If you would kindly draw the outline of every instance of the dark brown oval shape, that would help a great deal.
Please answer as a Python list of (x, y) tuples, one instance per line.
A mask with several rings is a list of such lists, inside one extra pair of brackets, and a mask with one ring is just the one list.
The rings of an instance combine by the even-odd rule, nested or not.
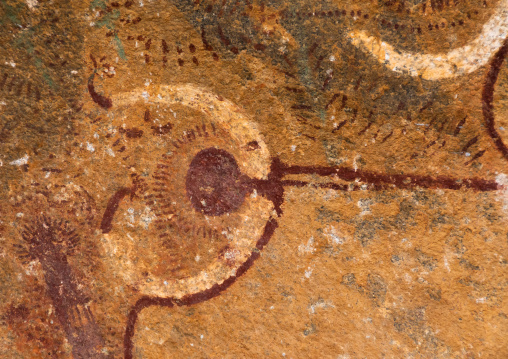
[(241, 173), (234, 157), (227, 151), (215, 148), (209, 148), (201, 151), (195, 156), (190, 165), (186, 178), (186, 187), (187, 195), (196, 210), (207, 215), (218, 216), (233, 212), (239, 208), (242, 204), (249, 189), (241, 183)]

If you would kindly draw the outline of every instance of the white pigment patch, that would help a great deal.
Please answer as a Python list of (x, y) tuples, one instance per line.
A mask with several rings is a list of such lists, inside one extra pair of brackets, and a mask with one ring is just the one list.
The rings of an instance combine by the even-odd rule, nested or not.
[(307, 244), (303, 244), (299, 245), (298, 250), (299, 253), (302, 254), (310, 254), (314, 252), (315, 252), (314, 242), (314, 238), (311, 236), (307, 242)]
[(26, 155), (25, 156), (16, 160), (12, 161), (9, 163), (10, 165), (19, 166), (26, 165), (28, 162), (29, 157), (30, 156)]
[(342, 244), (346, 242), (346, 238), (340, 235), (340, 234), (337, 228), (331, 225), (323, 231), (324, 236), (326, 237), (331, 244), (336, 246)]

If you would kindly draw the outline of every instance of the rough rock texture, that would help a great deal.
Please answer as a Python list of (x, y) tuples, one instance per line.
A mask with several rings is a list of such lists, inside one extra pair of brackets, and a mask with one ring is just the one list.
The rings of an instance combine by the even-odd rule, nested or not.
[(0, 358), (508, 358), (508, 307), (508, 83), (508, 5), (506, 0), (365, 0), (361, 1), (165, 0), (75, 1), (53, 0), (0, 0)]

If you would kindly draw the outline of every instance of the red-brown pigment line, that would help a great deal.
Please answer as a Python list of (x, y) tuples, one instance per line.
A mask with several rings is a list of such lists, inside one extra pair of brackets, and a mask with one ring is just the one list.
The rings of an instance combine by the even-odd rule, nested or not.
[(428, 101), (424, 106), (422, 106), (419, 110), (420, 113), (427, 109), (433, 104), (433, 100)]
[(478, 141), (478, 136), (475, 136), (475, 137), (471, 139), (471, 140), (467, 142), (465, 146), (462, 148), (461, 152), (465, 152), (473, 145)]
[(297, 121), (301, 122), (314, 128), (320, 130), (323, 128), (317, 125), (309, 124), (308, 120), (301, 116), (297, 115)]
[(466, 115), (458, 124), (456, 127), (453, 135), (456, 136), (459, 134), (462, 128), (465, 123), (468, 116)]
[(96, 68), (97, 70), (98, 66), (97, 62), (92, 54), (90, 54), (90, 58), (93, 64), (95, 70)]
[(203, 44), (205, 48), (205, 50), (209, 51), (213, 51), (213, 47), (209, 44), (206, 38), (206, 34), (204, 28), (205, 27), (201, 27), (201, 39)]
[[(266, 50), (266, 45), (259, 43), (255, 44), (253, 46), (255, 50), (260, 51), (262, 52)], [(246, 37), (247, 41), (245, 42), (250, 43), (251, 41), (251, 40), (247, 38)]]
[[(112, 107), (112, 103), (111, 99), (99, 94), (95, 91), (93, 81), (95, 74), (95, 73), (89, 78), (88, 83), (88, 90), (93, 101), (99, 105), (101, 107), (108, 109)], [(37, 91), (36, 94), (38, 93)]]
[(312, 140), (315, 141), (317, 140), (315, 137), (302, 133), (303, 136)]
[(505, 58), (508, 53), (508, 38), (507, 38), (498, 52), (494, 56), (491, 62), (489, 71), (486, 78), (482, 93), (482, 107), (484, 118), (485, 119), (487, 132), (494, 142), (497, 148), (507, 161), (508, 159), (508, 148), (495, 128), (495, 118), (493, 105), (494, 95), (494, 88)]
[(226, 4), (226, 0), (223, 0), (222, 3), (221, 7), (220, 8), (220, 12), (219, 10), (218, 17), (221, 18), (223, 16), (224, 10)]
[(333, 69), (332, 71), (327, 77), (324, 81), (323, 85), (322, 86), (322, 90), (324, 90), (332, 79), (333, 79)]
[[(405, 102), (401, 101), (400, 101), (396, 109), (393, 113), (393, 115), (395, 115), (400, 111), (405, 109), (406, 107), (406, 106)], [(377, 100), (378, 99), (374, 100), (377, 101)]]
[(224, 291), (234, 284), (237, 278), (245, 274), (247, 270), (251, 268), (256, 260), (260, 257), (260, 252), (269, 241), (278, 225), (276, 219), (270, 219), (265, 226), (263, 234), (257, 242), (256, 247), (256, 251), (251, 252), (250, 256), (238, 269), (235, 274), (227, 279), (221, 284), (215, 284), (209, 289), (193, 294), (185, 296), (180, 299), (172, 297), (153, 297), (145, 296), (139, 299), (129, 312), (124, 337), (123, 348), (124, 346), (124, 359), (133, 359), (133, 339), (135, 332), (136, 322), (141, 311), (151, 306), (159, 306), (171, 308), (175, 306), (189, 306), (201, 303), (218, 296)]
[(372, 138), (372, 140), (376, 140), (381, 130), (379, 128), (378, 130), (374, 135)]
[(339, 96), (339, 94), (337, 93), (335, 93), (325, 107), (325, 110), (327, 110), (335, 101)]
[(296, 76), (294, 74), (290, 74), (292, 73), (279, 69), (275, 69), (278, 71), (291, 78), (296, 79)]
[(316, 65), (314, 69), (314, 71), (318, 70), (320, 68), (322, 61), (324, 58), (324, 56), (319, 56), (319, 58), (317, 60)]
[(312, 106), (306, 105), (292, 105), (291, 108), (297, 110), (308, 110), (312, 109)]
[(125, 196), (130, 195), (132, 196), (134, 189), (132, 188), (127, 188), (125, 187), (120, 189), (112, 196), (108, 202), (105, 212), (104, 212), (100, 227), (103, 233), (109, 233), (112, 228), (112, 222), (115, 214), (118, 208), (120, 203)]
[(308, 56), (310, 57), (311, 56), (318, 46), (317, 42), (316, 44), (315, 42), (311, 47), (308, 52)]
[(473, 156), (470, 160), (465, 163), (465, 165), (468, 165), (479, 158), (483, 156), (486, 151), (487, 150), (482, 150), (480, 151)]
[(342, 100), (341, 105), (339, 109), (340, 110), (344, 109), (346, 106), (348, 97), (346, 96), (348, 95), (343, 94), (342, 96)]
[(8, 74), (6, 73), (4, 73), (2, 79), (0, 81), (0, 90), (2, 90), (7, 80), (8, 76)]
[(222, 29), (220, 25), (218, 25), (218, 31), (219, 37), (222, 43), (227, 47), (231, 44), (231, 42), (224, 34)]
[(293, 63), (291, 62), (286, 54), (281, 55), (283, 56), (283, 58), (290, 67), (293, 67)]
[[(99, 351), (104, 345), (102, 337), (91, 312), (85, 313), (90, 320), (83, 326), (82, 315), (79, 310), (79, 306), (85, 306), (90, 303), (87, 297), (81, 292), (67, 257), (67, 253), (63, 252), (54, 244), (61, 238), (57, 238), (59, 222), (52, 221), (45, 217), (41, 217), (32, 228), (26, 227), (22, 236), (30, 245), (30, 253), (40, 262), (44, 275), (48, 295), (52, 300), (56, 315), (72, 348), (72, 353), (75, 358), (103, 358), (107, 357)], [(71, 248), (77, 242), (78, 238), (71, 230), (67, 239), (67, 248)], [(51, 230), (45, 230), (48, 226)]]
[(163, 54), (168, 54), (169, 52), (169, 48), (166, 41), (163, 38), (161, 41), (161, 45)]
[(332, 132), (333, 133), (334, 133), (340, 130), (347, 122), (347, 120), (346, 120), (342, 121), (342, 122), (338, 124), (338, 126), (333, 129)]
[(440, 126), (437, 130), (438, 133), (441, 133), (446, 125), (449, 121), (450, 120), (446, 119), (443, 121), (442, 122)]
[(390, 185), (401, 189), (414, 188), (418, 187), (436, 189), (452, 189), (456, 190), (464, 188), (469, 188), (480, 191), (493, 191), (501, 189), (497, 182), (478, 178), (457, 179), (443, 176), (439, 176), (435, 177), (424, 175), (386, 174), (360, 170), (356, 170), (348, 167), (331, 167), (309, 166), (284, 166), (279, 170), (284, 174), (317, 174), (323, 176), (327, 176), (336, 175), (340, 178), (347, 181), (355, 181), (359, 180), (368, 184), (381, 185)]
[[(437, 142), (437, 140), (433, 140), (435, 141), (430, 142), (420, 154), (416, 153), (415, 153), (409, 158), (414, 159), (419, 155), (424, 156), (429, 148), (436, 144)], [(437, 150), (431, 154), (426, 157), (430, 158), (433, 157), (437, 152)]]
[(303, 93), (304, 91), (304, 90), (296, 88), (285, 86), (284, 88), (289, 91), (295, 93)]
[[(170, 209), (174, 208), (174, 205), (171, 203), (168, 203), (161, 205), (160, 208), (165, 209)], [(166, 213), (169, 214), (175, 214), (173, 213)]]
[(42, 168), (41, 171), (44, 172), (61, 173), (62, 171), (61, 169), (53, 168)]
[(375, 122), (373, 121), (369, 121), (369, 123), (360, 131), (358, 133), (359, 136), (364, 134), (372, 125)]
[[(267, 180), (251, 180), (253, 188), (259, 189), (259, 193), (272, 200), (275, 206), (280, 209), (278, 213), (282, 214), (280, 207), (283, 202), (283, 185), (289, 185), (302, 186), (307, 184), (301, 181), (281, 181), (282, 176), (290, 174), (317, 174), (323, 176), (331, 176), (335, 175), (344, 180), (351, 181), (360, 180), (381, 189), (385, 189), (387, 185), (399, 188), (412, 188), (416, 187), (454, 189), (469, 188), (481, 191), (488, 191), (499, 190), (500, 186), (496, 182), (475, 178), (459, 180), (441, 176), (435, 177), (420, 175), (404, 175), (396, 174), (390, 175), (341, 167), (299, 166), (287, 166), (275, 158), (272, 162), (270, 173)], [(248, 260), (238, 269), (236, 273), (221, 284), (215, 284), (209, 289), (193, 294), (187, 295), (180, 299), (159, 297), (150, 297), (146, 296), (139, 299), (129, 313), (124, 338), (124, 355), (125, 359), (131, 359), (133, 354), (133, 340), (137, 318), (142, 310), (151, 306), (163, 306), (167, 307), (195, 305), (215, 297), (228, 288), (253, 265), (254, 261), (260, 257), (260, 252), (269, 241), (278, 225), (274, 218), (268, 221), (263, 234), (256, 244), (257, 251), (252, 252)], [(345, 190), (346, 186), (333, 183), (320, 184), (320, 186)], [(122, 199), (127, 193), (120, 195), (115, 195), (119, 198), (116, 202)]]
[(424, 132), (425, 133), (426, 133), (430, 130), (432, 126), (435, 122), (437, 119), (437, 117), (434, 117), (428, 125)]
[[(157, 170), (156, 174), (159, 174), (164, 176), (171, 177), (171, 175), (167, 172), (164, 171), (160, 169), (158, 170)], [(159, 165), (156, 167), (160, 168), (159, 166), (161, 165)]]
[(427, 149), (429, 148), (438, 142), (435, 140), (431, 142), (424, 148)]
[(357, 91), (359, 88), (363, 78), (363, 76), (360, 76), (356, 82), (356, 83), (354, 87), (354, 91)]
[(353, 115), (350, 121), (352, 123), (354, 123), (355, 122), (357, 118), (358, 110), (359, 109), (355, 108), (353, 110)]

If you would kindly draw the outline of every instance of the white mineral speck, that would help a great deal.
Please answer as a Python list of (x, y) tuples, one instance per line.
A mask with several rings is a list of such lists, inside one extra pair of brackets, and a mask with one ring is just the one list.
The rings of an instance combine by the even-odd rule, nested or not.
[(313, 271), (314, 270), (310, 267), (308, 267), (308, 268), (305, 272), (304, 276), (307, 278), (310, 278), (311, 275)]
[(308, 253), (312, 253), (316, 250), (314, 246), (314, 238), (311, 236), (307, 242), (307, 244), (303, 244), (299, 245), (298, 250), (299, 253), (302, 254)]

